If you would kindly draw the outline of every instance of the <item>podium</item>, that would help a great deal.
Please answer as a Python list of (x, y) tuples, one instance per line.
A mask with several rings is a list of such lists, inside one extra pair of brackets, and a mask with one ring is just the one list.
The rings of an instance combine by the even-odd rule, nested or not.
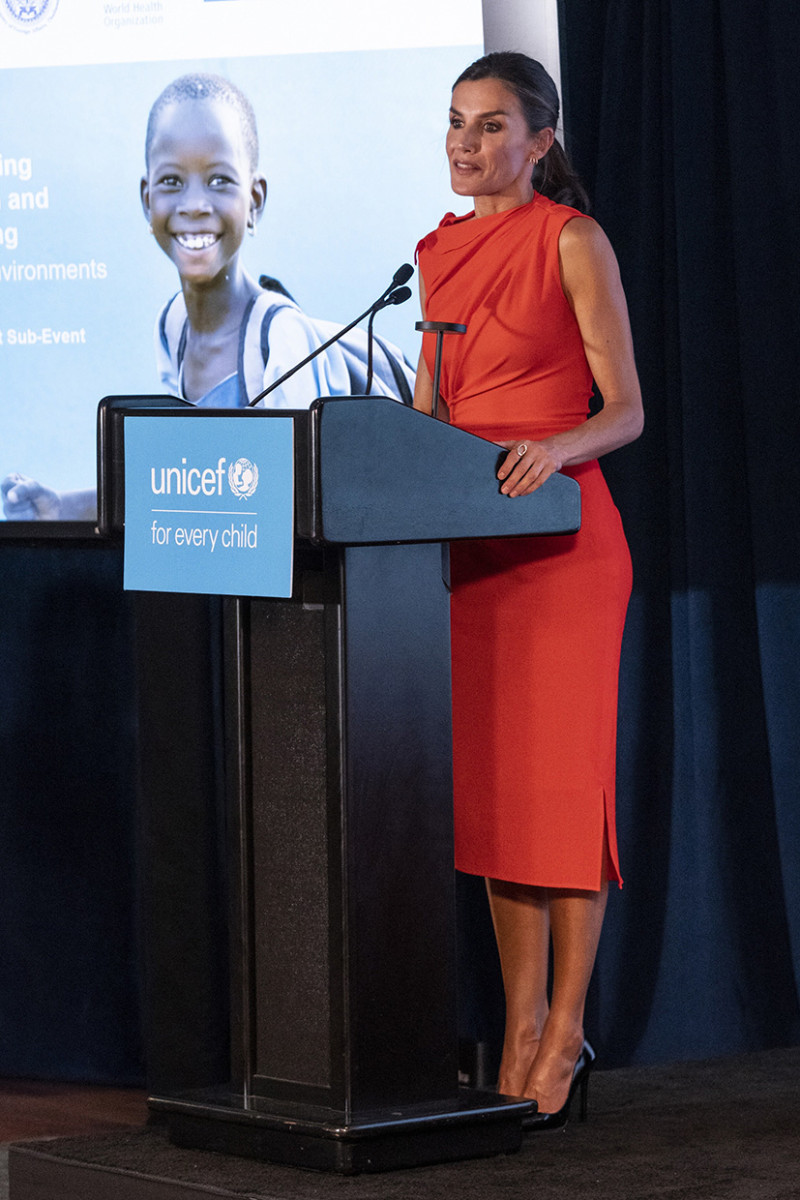
[[(518, 1149), (527, 1101), (459, 1087), (457, 1055), (447, 542), (454, 539), (572, 532), (580, 523), (580, 488), (559, 474), (532, 495), (511, 500), (501, 495), (496, 475), (501, 449), (390, 400), (358, 397), (321, 400), (304, 412), (238, 411), (240, 421), (293, 420), (296, 549), (290, 597), (225, 597), (219, 684), (224, 744), (220, 788), (224, 796), (230, 962), (230, 1078), (204, 1086), (157, 1090), (148, 1103), (166, 1118), (173, 1143), (341, 1173), (386, 1170)], [(100, 415), (100, 525), (105, 534), (120, 536), (124, 523), (124, 438), (128, 422), (156, 414), (160, 420), (213, 422), (224, 414), (181, 406), (175, 399), (118, 397), (103, 402)], [(144, 804), (156, 808), (166, 837), (180, 836), (169, 824), (170, 796), (177, 792), (162, 744), (143, 765)]]

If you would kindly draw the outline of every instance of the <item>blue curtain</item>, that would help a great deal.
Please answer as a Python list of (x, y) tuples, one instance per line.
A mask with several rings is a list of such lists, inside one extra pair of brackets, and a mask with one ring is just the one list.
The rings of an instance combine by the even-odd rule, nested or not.
[(636, 581), (626, 632), (621, 679), (618, 803), (625, 889), (612, 900), (592, 994), (590, 1022), (608, 1064), (707, 1056), (795, 1042), (800, 1038), (800, 496), (798, 383), (800, 234), (794, 209), (800, 192), (796, 4), (787, 1), (723, 3), (719, 0), (572, 0), (561, 5), (563, 82), (569, 150), (594, 199), (594, 213), (616, 248), (628, 297), (648, 422), (642, 441), (603, 461), (631, 543)]

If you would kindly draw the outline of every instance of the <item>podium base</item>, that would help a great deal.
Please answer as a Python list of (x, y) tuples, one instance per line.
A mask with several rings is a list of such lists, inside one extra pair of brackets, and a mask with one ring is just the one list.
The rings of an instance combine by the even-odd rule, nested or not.
[(380, 1172), (515, 1152), (522, 1142), (522, 1117), (531, 1111), (530, 1101), (499, 1096), (495, 1093), (461, 1089), (455, 1103), (375, 1112), (346, 1124), (331, 1120), (311, 1120), (268, 1112), (262, 1107), (245, 1109), (241, 1097), (220, 1097), (215, 1104), (184, 1099), (150, 1099), (150, 1109), (165, 1116), (170, 1143), (180, 1148), (210, 1151), (283, 1165), (350, 1175)]

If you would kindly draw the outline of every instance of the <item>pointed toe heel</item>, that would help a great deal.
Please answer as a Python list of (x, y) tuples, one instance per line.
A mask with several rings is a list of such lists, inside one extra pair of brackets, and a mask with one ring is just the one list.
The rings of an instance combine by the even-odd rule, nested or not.
[(522, 1118), (522, 1131), (533, 1132), (564, 1129), (567, 1123), (574, 1094), (580, 1089), (579, 1121), (586, 1122), (588, 1115), (588, 1094), (589, 1078), (596, 1061), (596, 1055), (590, 1044), (585, 1041), (576, 1062), (566, 1102), (561, 1109), (554, 1113), (538, 1112), (529, 1114)]

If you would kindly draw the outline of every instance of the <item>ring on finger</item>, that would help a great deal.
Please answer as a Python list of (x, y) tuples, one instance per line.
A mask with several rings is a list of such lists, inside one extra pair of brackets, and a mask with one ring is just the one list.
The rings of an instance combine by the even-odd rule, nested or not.
[(519, 457), (523, 457), (527, 453), (528, 447), (527, 443), (523, 442), (517, 445), (516, 451)]

